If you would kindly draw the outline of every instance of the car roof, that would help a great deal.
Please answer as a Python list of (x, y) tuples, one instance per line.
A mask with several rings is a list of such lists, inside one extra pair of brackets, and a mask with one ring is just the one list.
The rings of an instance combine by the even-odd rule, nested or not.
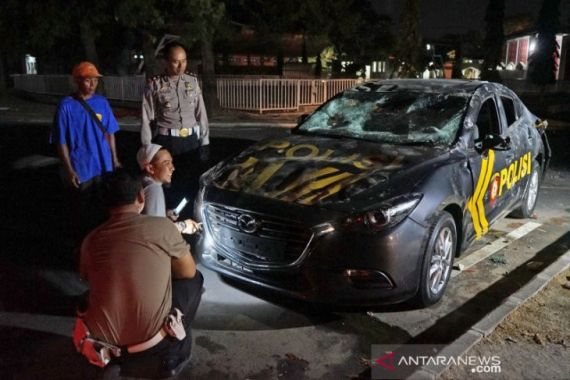
[(362, 86), (369, 87), (375, 87), (375, 90), (382, 87), (380, 91), (384, 92), (408, 90), (409, 91), (431, 92), (444, 93), (452, 93), (463, 92), (472, 93), (478, 88), (484, 84), (490, 84), (489, 82), (469, 80), (445, 79), (390, 79), (388, 80), (376, 80), (363, 83), (354, 87), (355, 90)]

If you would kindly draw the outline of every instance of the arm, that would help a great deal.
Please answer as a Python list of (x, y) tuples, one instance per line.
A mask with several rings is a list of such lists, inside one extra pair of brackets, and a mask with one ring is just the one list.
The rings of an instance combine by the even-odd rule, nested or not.
[(115, 136), (114, 134), (120, 130), (119, 125), (114, 115), (111, 107), (107, 99), (103, 99), (105, 100), (105, 111), (106, 115), (103, 119), (105, 120), (105, 132), (106, 130), (105, 138), (109, 145), (114, 169), (122, 167), (122, 165), (118, 158)]
[(113, 134), (109, 134), (108, 136), (108, 140), (111, 152), (113, 164), (114, 169), (120, 168), (123, 166), (122, 165), (118, 158), (117, 152), (116, 150), (115, 135)]
[(162, 239), (165, 245), (165, 250), (169, 255), (171, 259), (171, 271), (173, 279), (194, 278), (196, 271), (196, 266), (191, 254), (190, 248), (179, 232), (171, 222), (165, 219), (159, 218), (155, 218), (156, 222), (164, 225), (164, 233), (162, 233)]
[(187, 220), (176, 222), (175, 223), (175, 224), (177, 228), (181, 233), (186, 234), (193, 234), (201, 230), (202, 228), (202, 223), (199, 223), (191, 219), (185, 219)]
[(151, 89), (152, 82), (147, 85), (144, 92), (142, 104), (141, 132), (141, 142), (143, 145), (150, 144), (153, 136), (151, 124), (154, 120), (155, 108), (152, 87)]
[(195, 118), (200, 126), (200, 134), (199, 138), (201, 146), (209, 145), (210, 141), (209, 140), (209, 124), (206, 110), (205, 105), (203, 98), (202, 92), (199, 87), (197, 80), (196, 83), (198, 94)]
[(179, 258), (172, 257), (171, 262), (172, 277), (175, 279), (182, 279), (187, 278), (189, 279), (194, 278), (196, 271), (196, 266), (192, 256), (188, 250), (188, 254), (183, 255)]
[(160, 184), (152, 183), (144, 187), (145, 202), (144, 207), (141, 213), (145, 215), (164, 217), (166, 216), (165, 211), (165, 201), (164, 192)]
[(50, 138), (50, 143), (56, 144), (58, 155), (61, 161), (63, 169), (65, 171), (67, 183), (72, 187), (79, 188), (80, 180), (71, 163), (69, 149), (66, 138), (67, 134), (68, 126), (70, 123), (69, 114), (65, 106), (65, 99), (59, 102), (54, 119), (54, 122), (52, 126)]
[(68, 184), (75, 188), (79, 188), (80, 181), (79, 177), (72, 166), (70, 161), (69, 150), (67, 144), (58, 144), (57, 147), (58, 154), (62, 162), (63, 167), (65, 171)]

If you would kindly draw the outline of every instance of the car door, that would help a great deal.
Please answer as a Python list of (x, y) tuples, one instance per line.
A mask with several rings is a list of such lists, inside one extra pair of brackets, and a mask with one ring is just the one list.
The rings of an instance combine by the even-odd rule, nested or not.
[(471, 223), (466, 230), (466, 238), (473, 237), (478, 240), (489, 231), (490, 225), (507, 211), (512, 201), (511, 195), (501, 180), (501, 170), (507, 167), (514, 157), (514, 153), (509, 144), (488, 148), (483, 148), (483, 141), (486, 137), (495, 136), (505, 137), (496, 98), (493, 93), (482, 91), (474, 96), (479, 100), (473, 103), (480, 105), (472, 108), (468, 117), (475, 122), (472, 129), (473, 137), (473, 144), (468, 149), (468, 162), (473, 178), (473, 191), (467, 202), (467, 209)]
[(502, 120), (502, 125), (506, 126), (504, 134), (509, 138), (512, 154), (509, 158), (508, 166), (500, 171), (501, 184), (506, 188), (509, 193), (511, 202), (510, 207), (523, 197), (530, 172), (532, 160), (532, 148), (533, 136), (530, 132), (528, 126), (524, 124), (523, 119), (518, 115), (514, 97), (507, 94), (503, 93), (497, 95), (497, 100), (499, 107), (499, 114)]

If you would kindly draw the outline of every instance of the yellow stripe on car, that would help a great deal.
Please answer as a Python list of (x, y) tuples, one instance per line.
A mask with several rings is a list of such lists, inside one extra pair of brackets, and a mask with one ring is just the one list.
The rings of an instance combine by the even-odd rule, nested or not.
[(473, 225), (476, 235), (476, 239), (480, 239), (482, 235), (488, 231), (488, 223), (485, 214), (484, 205), (482, 201), (485, 193), (484, 189), (488, 187), (494, 163), (494, 151), (489, 149), (488, 157), (483, 159), (481, 165), (481, 169), (473, 196), (467, 201), (467, 206), (472, 218)]
[(494, 165), (494, 151), (490, 149), (488, 156), (488, 163), (482, 188), (476, 202), (476, 206), (478, 210), (479, 214), (479, 218), (481, 225), (482, 230), (482, 234), (486, 234), (488, 232), (489, 226), (485, 213), (485, 209), (483, 201), (484, 196), (489, 186), (491, 179), (493, 171)]

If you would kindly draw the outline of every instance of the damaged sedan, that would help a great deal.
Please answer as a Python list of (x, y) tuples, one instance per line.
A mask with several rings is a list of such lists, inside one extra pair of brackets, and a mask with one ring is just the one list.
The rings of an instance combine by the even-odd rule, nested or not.
[(370, 305), (400, 302), (412, 298), (424, 307), (441, 299), (449, 280), (454, 258), (464, 252), (471, 243), (486, 234), (493, 223), (508, 214), (530, 217), (535, 207), (540, 184), (549, 161), (550, 151), (544, 130), (546, 124), (531, 113), (512, 91), (500, 84), (474, 81), (442, 80), (387, 80), (363, 84), (338, 94), (301, 121), (288, 137), (259, 142), (237, 155), (218, 164), (203, 175), (195, 209), (205, 229), (197, 245), (203, 264), (226, 277), (309, 301), (337, 304)]

